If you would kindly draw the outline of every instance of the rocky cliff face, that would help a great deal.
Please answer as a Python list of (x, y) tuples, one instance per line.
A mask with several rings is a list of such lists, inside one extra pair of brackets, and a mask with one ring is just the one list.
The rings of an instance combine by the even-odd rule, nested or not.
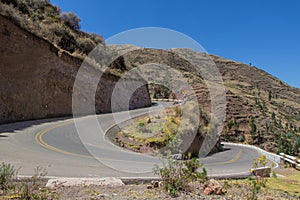
[[(78, 70), (82, 62), (82, 60), (73, 57), (66, 53), (60, 51), (50, 43), (22, 29), (4, 17), (0, 15), (0, 77), (0, 123), (12, 122), (17, 121), (61, 116), (72, 115), (72, 94), (74, 81)], [(111, 112), (110, 97), (115, 84), (119, 78), (112, 75), (105, 74), (98, 86), (96, 96), (96, 112)], [(149, 95), (147, 86), (145, 85), (135, 92), (131, 98), (130, 108), (137, 108), (151, 105), (151, 101)]]

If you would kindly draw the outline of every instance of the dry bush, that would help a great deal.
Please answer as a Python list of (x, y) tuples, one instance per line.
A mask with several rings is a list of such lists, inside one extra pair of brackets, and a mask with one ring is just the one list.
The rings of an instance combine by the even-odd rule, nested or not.
[(80, 29), (80, 20), (76, 15), (75, 13), (71, 12), (68, 13), (64, 12), (62, 13), (61, 13), (60, 17), (63, 22), (68, 26), (73, 29), (76, 30)]
[(0, 190), (6, 190), (10, 188), (12, 184), (13, 178), (15, 178), (17, 174), (17, 170), (10, 164), (9, 164), (2, 162), (0, 165)]
[(92, 32), (91, 37), (96, 44), (104, 44), (104, 40), (102, 36), (98, 34), (94, 33), (93, 34)]
[(66, 30), (64, 30), (64, 32), (61, 37), (57, 45), (61, 48), (71, 53), (73, 53), (76, 49), (77, 45), (76, 40), (74, 36), (70, 31)]
[(79, 48), (80, 51), (86, 54), (90, 53), (96, 46), (96, 43), (89, 38), (81, 38), (77, 39), (77, 44)]
[[(169, 158), (167, 163), (163, 162), (163, 167), (159, 167), (157, 164), (153, 170), (155, 175), (159, 175), (162, 180), (164, 185), (164, 189), (173, 197), (178, 197), (181, 191), (182, 192), (188, 192), (190, 189), (188, 183), (195, 181), (200, 182), (198, 183), (203, 183), (208, 180), (207, 172), (205, 168), (203, 168), (203, 164), (200, 164), (198, 160), (195, 158), (183, 162), (177, 161), (175, 161)], [(200, 167), (202, 170), (202, 172), (199, 172)]]
[(56, 46), (70, 53), (77, 51), (76, 55), (83, 55), (88, 54), (98, 43), (105, 44), (102, 36), (95, 34), (88, 34), (78, 30), (80, 27), (80, 19), (73, 13), (61, 13), (60, 8), (50, 4), (48, 0), (0, 0), (0, 14), (10, 19), (14, 23), (39, 37), (43, 38), (47, 40)]

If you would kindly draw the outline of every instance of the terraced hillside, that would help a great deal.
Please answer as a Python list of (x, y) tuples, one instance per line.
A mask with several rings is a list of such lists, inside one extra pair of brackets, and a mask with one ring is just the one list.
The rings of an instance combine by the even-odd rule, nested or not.
[[(102, 36), (95, 34), (88, 34), (80, 31), (80, 19), (73, 13), (63, 13), (58, 7), (51, 5), (49, 0), (0, 0), (1, 38), (1, 57), (2, 63), (0, 76), (2, 84), (1, 91), (1, 113), (0, 122), (4, 122), (53, 116), (67, 115), (71, 113), (71, 96), (72, 86), (78, 67), (87, 54), (97, 45), (105, 45)], [(254, 144), (272, 152), (284, 152), (289, 154), (300, 155), (300, 90), (289, 86), (271, 75), (255, 67), (216, 56), (198, 53), (188, 49), (157, 50), (153, 49), (135, 50), (121, 58), (111, 66), (116, 73), (125, 69), (131, 69), (145, 63), (161, 63), (177, 69), (187, 78), (197, 94), (199, 102), (203, 110), (209, 113), (211, 106), (210, 95), (204, 80), (195, 68), (201, 66), (206, 66), (208, 61), (213, 60), (222, 76), (226, 90), (227, 108), (227, 114), (224, 128), (221, 135), (222, 140)], [(149, 87), (154, 97), (175, 97), (167, 89), (159, 85), (150, 85)], [(16, 94), (20, 90), (19, 95), (34, 101), (38, 99), (40, 103), (35, 105), (34, 109), (26, 107), (29, 101), (21, 101)], [(147, 93), (148, 89), (144, 88), (141, 95), (146, 94), (140, 106), (151, 105)], [(28, 72), (32, 75), (36, 75), (36, 81), (30, 80), (23, 84), (22, 79)], [(102, 98), (99, 110), (110, 110), (110, 105)], [(28, 57), (36, 56), (42, 57), (43, 50), (47, 58), (34, 61)], [(32, 89), (29, 85), (35, 85), (36, 91), (43, 95), (32, 94)], [(128, 46), (115, 46), (116, 49), (125, 48), (135, 48)], [(177, 98), (184, 98), (184, 95), (177, 94)], [(63, 74), (65, 79), (59, 78), (58, 74)], [(52, 66), (45, 68), (45, 62)], [(53, 92), (43, 93), (52, 88)], [(27, 51), (28, 45), (33, 52)], [(194, 62), (188, 62), (185, 58), (188, 58)], [(51, 67), (56, 63), (55, 70)], [(137, 96), (136, 101), (141, 101)], [(180, 57), (175, 53), (181, 53)], [(25, 39), (20, 41), (20, 37)], [(15, 75), (19, 74), (20, 78)]]
[[(225, 85), (227, 104), (225, 126), (220, 137), (224, 141), (229, 141), (253, 144), (261, 147), (266, 150), (273, 152), (284, 152), (295, 155), (300, 155), (300, 90), (292, 87), (267, 73), (255, 67), (222, 58), (211, 54), (210, 57), (217, 67), (221, 74)], [(208, 113), (210, 112), (211, 104), (209, 92), (204, 81), (199, 73), (195, 71), (195, 65), (201, 66), (208, 63), (207, 55), (187, 49), (174, 49), (168, 50), (144, 49), (142, 50), (136, 50), (124, 56), (124, 64), (129, 69), (147, 63), (159, 63), (168, 65), (181, 71), (193, 87), (198, 96), (198, 100), (202, 108)], [(160, 98), (174, 98), (174, 94), (162, 86), (156, 85), (150, 85), (150, 89), (153, 97)], [(201, 62), (191, 63), (184, 59), (184, 56), (190, 60), (196, 60)], [(180, 53), (180, 57), (174, 53)], [(180, 95), (176, 98), (184, 98)]]

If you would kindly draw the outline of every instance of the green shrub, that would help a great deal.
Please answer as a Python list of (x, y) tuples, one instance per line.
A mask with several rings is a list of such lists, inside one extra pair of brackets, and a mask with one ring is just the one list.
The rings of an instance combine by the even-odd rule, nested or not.
[(13, 179), (17, 176), (17, 170), (10, 164), (2, 163), (0, 166), (0, 190), (3, 190), (3, 195), (8, 197), (8, 199), (16, 199), (35, 200), (56, 199), (60, 199), (57, 193), (53, 192), (48, 189), (44, 187), (44, 180), (43, 180), (47, 173), (48, 172), (44, 169), (40, 167), (36, 167), (34, 176), (29, 178), (21, 179), (21, 182), (13, 183)]
[(24, 180), (21, 185), (19, 191), (20, 191), (18, 195), (19, 195), (21, 199), (27, 199), (31, 200), (32, 199), (36, 200), (55, 199), (59, 199), (58, 194), (48, 190), (48, 189), (44, 187), (43, 180), (46, 175), (47, 175), (47, 171), (44, 168), (40, 167), (36, 167), (34, 171), (34, 175), (33, 176), (29, 178)]
[(0, 166), (0, 189), (5, 190), (9, 189), (11, 186), (13, 179), (16, 175), (17, 174), (17, 170), (10, 164), (5, 164), (7, 163), (2, 162)]
[(261, 189), (261, 186), (256, 182), (258, 181), (252, 180), (251, 178), (249, 179), (251, 188), (250, 195), (248, 197), (249, 200), (257, 200), (258, 198), (258, 194)]
[[(262, 177), (256, 175), (254, 180), (251, 179), (250, 185), (252, 186), (252, 198), (249, 199), (257, 199), (253, 197), (255, 197), (255, 194), (257, 194), (261, 187), (266, 187), (267, 179), (267, 174), (262, 175)], [(254, 161), (252, 165), (254, 168), (265, 167), (268, 163), (267, 159), (265, 155), (262, 155), (260, 158), (254, 159)]]
[(130, 147), (131, 147), (135, 146), (131, 143), (128, 143), (129, 148)]
[(176, 135), (178, 129), (178, 125), (174, 120), (174, 118), (168, 117), (165, 122), (163, 127), (162, 130), (165, 134), (166, 138), (166, 142), (172, 141)]
[(228, 130), (231, 130), (234, 125), (234, 123), (231, 119), (227, 124)]
[(140, 150), (140, 146), (138, 146), (135, 145), (131, 147), (136, 150)]
[(243, 135), (239, 135), (238, 139), (240, 143), (241, 142), (244, 142), (245, 140), (245, 136)]
[(249, 124), (251, 129), (250, 132), (251, 138), (254, 140), (257, 134), (257, 126), (256, 126), (254, 117), (251, 116), (250, 119)]
[(199, 168), (201, 168), (204, 164), (200, 164), (198, 160), (196, 158), (192, 158), (194, 159), (183, 161), (184, 162), (177, 161), (171, 160), (173, 159), (168, 159), (168, 163), (166, 165), (163, 161), (163, 167), (161, 168), (157, 166), (153, 169), (154, 173), (155, 174), (160, 176), (164, 184), (164, 188), (172, 197), (176, 197), (180, 195), (178, 194), (185, 191), (188, 192), (190, 189), (188, 185), (188, 183), (195, 181), (198, 181), (202, 183), (208, 180), (207, 173), (207, 171), (203, 167), (202, 172), (198, 172)]

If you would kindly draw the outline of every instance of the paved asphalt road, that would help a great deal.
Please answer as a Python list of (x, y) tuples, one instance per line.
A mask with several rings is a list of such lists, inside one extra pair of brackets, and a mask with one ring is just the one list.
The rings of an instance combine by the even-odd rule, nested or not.
[[(74, 119), (58, 119), (30, 121), (4, 125), (0, 126), (0, 162), (7, 162), (12, 164), (19, 169), (20, 166), (19, 175), (33, 175), (35, 167), (40, 166), (44, 168), (48, 171), (48, 176), (61, 177), (90, 177), (94, 176), (109, 177), (153, 177), (152, 170), (154, 164), (160, 164), (161, 160), (156, 157), (142, 155), (125, 150), (112, 144), (104, 137), (103, 133), (116, 123), (111, 114), (97, 115), (97, 119), (101, 124), (104, 131), (99, 131), (99, 127), (95, 127), (92, 123), (94, 117), (88, 116), (75, 119), (85, 124), (88, 129), (83, 131), (98, 133), (96, 135), (86, 134), (84, 138), (82, 134), (79, 134), (74, 123)], [(225, 151), (211, 155), (199, 161), (204, 163), (209, 175), (220, 176), (246, 174), (248, 173), (254, 158), (261, 156), (257, 151), (253, 149), (226, 145)], [(159, 104), (158, 106), (130, 111), (130, 116), (133, 117), (149, 112), (149, 110), (162, 109), (162, 106), (169, 106), (166, 104)], [(129, 119), (125, 112), (115, 114), (120, 118)]]

